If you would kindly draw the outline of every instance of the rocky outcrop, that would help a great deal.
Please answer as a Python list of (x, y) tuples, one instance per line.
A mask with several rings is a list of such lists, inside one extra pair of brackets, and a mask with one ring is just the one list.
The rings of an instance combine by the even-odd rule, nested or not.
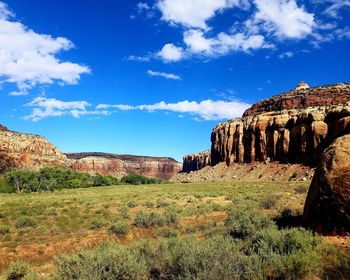
[(98, 153), (89, 153), (71, 154), (65, 155), (57, 148), (41, 136), (14, 132), (8, 130), (5, 126), (0, 126), (0, 172), (10, 168), (15, 168), (29, 170), (38, 170), (44, 167), (68, 167), (80, 172), (95, 173), (99, 173), (117, 177), (121, 177), (130, 173), (134, 173), (150, 177), (154, 177), (162, 179), (169, 179), (182, 169), (182, 165), (173, 159), (169, 158), (155, 157), (146, 157), (126, 155), (117, 155)]
[(67, 160), (66, 156), (61, 153), (57, 148), (41, 136), (19, 133), (10, 131), (6, 129), (2, 129), (0, 132), (0, 171), (13, 167), (24, 169), (37, 170), (43, 167), (50, 166), (64, 166)]
[(168, 180), (176, 174), (182, 169), (182, 164), (171, 158), (163, 157), (151, 157), (141, 156), (121, 155), (101, 153), (79, 153), (77, 154), (67, 154), (69, 161), (69, 165), (72, 169), (80, 172), (95, 173), (117, 177), (121, 177), (131, 173), (133, 173), (149, 177), (153, 177)]
[(183, 158), (183, 166), (182, 171), (185, 172), (196, 171), (200, 170), (205, 167), (211, 165), (211, 155), (209, 150), (200, 153), (188, 155)]
[[(311, 88), (305, 83), (300, 83), (295, 90), (258, 102), (244, 112), (243, 117), (219, 124), (213, 129), (211, 136), (211, 149), (210, 164), (215, 165), (224, 161), (227, 165), (234, 163), (242, 163), (275, 161), (283, 163), (298, 163), (313, 166), (317, 163), (323, 150), (338, 137), (350, 133), (350, 84), (341, 84)], [(193, 163), (201, 161), (200, 155), (192, 155), (184, 157), (184, 165), (189, 159)], [(196, 164), (187, 164), (186, 172), (198, 170)]]
[(323, 153), (319, 164), (315, 172), (307, 197), (304, 210), (304, 219), (307, 224), (321, 233), (341, 233), (346, 231), (350, 231), (350, 149), (350, 135), (346, 135), (339, 138), (329, 147)]

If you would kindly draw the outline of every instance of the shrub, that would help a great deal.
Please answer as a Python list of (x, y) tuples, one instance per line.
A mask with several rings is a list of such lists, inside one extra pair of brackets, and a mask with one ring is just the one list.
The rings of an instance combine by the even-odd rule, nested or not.
[(145, 204), (146, 207), (149, 208), (153, 208), (154, 207), (154, 203), (151, 201), (147, 201)]
[(37, 222), (35, 220), (28, 217), (23, 217), (19, 218), (16, 222), (16, 228), (20, 229), (23, 228), (35, 228), (37, 226)]
[(285, 207), (282, 211), (281, 213), (281, 217), (286, 218), (291, 217), (293, 212), (291, 208), (287, 207)]
[(175, 210), (176, 209), (171, 208), (167, 208), (164, 213), (163, 215), (165, 223), (169, 225), (174, 225), (178, 224), (178, 215)]
[(134, 201), (129, 201), (127, 205), (129, 208), (134, 208), (138, 206), (138, 204)]
[(168, 206), (169, 204), (168, 202), (162, 199), (157, 199), (156, 206), (158, 208), (163, 208)]
[(10, 233), (10, 229), (9, 226), (5, 225), (0, 225), (0, 235), (4, 235)]
[(270, 209), (274, 207), (279, 199), (279, 196), (275, 195), (270, 195), (266, 197), (260, 202), (260, 207), (264, 209)]
[(124, 206), (120, 208), (119, 211), (119, 212), (123, 218), (128, 218), (129, 216), (129, 208), (126, 206)]
[(271, 227), (275, 227), (273, 221), (266, 217), (258, 215), (252, 212), (246, 211), (232, 211), (228, 213), (228, 217), (225, 221), (225, 226), (228, 227), (228, 231), (229, 235), (235, 238), (242, 239), (246, 239), (254, 236), (258, 231)]
[(135, 221), (134, 222), (135, 226), (140, 227), (149, 228), (155, 226), (160, 226), (164, 225), (165, 222), (163, 216), (155, 212), (146, 213), (142, 211), (140, 211), (136, 213)]
[(32, 274), (31, 270), (28, 264), (20, 261), (10, 264), (6, 277), (7, 280), (15, 280), (28, 279), (30, 274)]
[(119, 222), (114, 224), (109, 227), (108, 232), (112, 235), (122, 235), (127, 234), (130, 228), (129, 224), (124, 222)]
[(91, 224), (90, 229), (95, 230), (101, 229), (102, 228), (106, 225), (106, 221), (105, 221), (101, 219), (96, 219), (92, 221)]
[(308, 279), (312, 276), (321, 276), (322, 272), (321, 265), (321, 239), (312, 235), (314, 234), (305, 230), (296, 228), (292, 229), (278, 230), (276, 228), (264, 230), (258, 233), (252, 243), (252, 249), (261, 259), (265, 269), (273, 276), (272, 279)]
[(137, 256), (133, 251), (126, 247), (122, 246), (114, 246), (105, 244), (93, 251), (82, 251), (72, 256), (66, 255), (61, 256), (55, 259), (55, 264), (57, 268), (54, 279), (61, 280), (82, 279), (86, 280), (107, 279), (118, 279), (122, 280), (133, 279), (137, 279), (144, 280), (148, 279), (148, 272), (146, 260)]
[(303, 194), (303, 193), (307, 193), (309, 188), (309, 186), (305, 185), (300, 185), (295, 188), (296, 193)]

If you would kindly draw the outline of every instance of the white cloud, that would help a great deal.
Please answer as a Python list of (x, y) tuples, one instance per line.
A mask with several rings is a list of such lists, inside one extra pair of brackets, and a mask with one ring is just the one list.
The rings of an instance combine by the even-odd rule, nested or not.
[(65, 38), (61, 37), (54, 38), (49, 35), (39, 34), (28, 28), (19, 22), (14, 21), (14, 16), (3, 2), (0, 2), (0, 81), (17, 84), (18, 89), (23, 95), (31, 88), (36, 85), (43, 84), (51, 84), (55, 82), (62, 84), (76, 84), (80, 78), (81, 74), (90, 73), (90, 69), (82, 65), (70, 62), (63, 62), (55, 56), (60, 52), (69, 50), (74, 46), (72, 42)]
[(184, 41), (188, 47), (187, 51), (193, 54), (201, 54), (207, 56), (207, 57), (226, 54), (232, 51), (242, 51), (247, 52), (251, 50), (262, 48), (269, 47), (265, 42), (264, 36), (260, 35), (247, 35), (243, 33), (229, 34), (223, 32), (218, 34), (216, 38), (205, 38), (204, 32), (197, 30), (190, 30), (184, 33)]
[(160, 50), (157, 54), (157, 56), (161, 58), (165, 62), (172, 62), (181, 60), (184, 56), (183, 49), (180, 47), (178, 47), (173, 44), (167, 44), (163, 46), (162, 50)]
[(106, 111), (88, 111), (87, 108), (91, 106), (88, 102), (84, 101), (68, 101), (68, 102), (55, 99), (56, 98), (37, 97), (29, 103), (24, 106), (33, 108), (31, 114), (24, 117), (25, 120), (38, 121), (45, 118), (52, 117), (57, 117), (69, 115), (78, 118), (82, 115), (107, 115), (110, 113)]
[(250, 105), (243, 102), (235, 101), (220, 101), (206, 100), (199, 102), (193, 101), (191, 102), (186, 100), (176, 103), (165, 103), (164, 101), (157, 103), (149, 105), (143, 105), (133, 106), (122, 104), (108, 105), (110, 104), (101, 104), (97, 106), (97, 109), (102, 109), (106, 110), (111, 109), (115, 109), (127, 111), (128, 110), (138, 110), (151, 112), (158, 111), (170, 111), (182, 114), (187, 113), (199, 117), (203, 120), (210, 121), (214, 121), (227, 119), (231, 119), (237, 117), (241, 117), (243, 113)]
[(149, 70), (148, 69), (147, 74), (153, 77), (155, 76), (158, 77), (162, 77), (166, 79), (179, 80), (181, 80), (181, 77), (177, 75), (169, 73), (160, 72)]
[(127, 57), (127, 60), (132, 61), (142, 62), (146, 62), (150, 61), (150, 56), (141, 56), (129, 55), (131, 56)]
[(162, 19), (169, 22), (174, 24), (178, 24), (182, 25), (186, 27), (195, 28), (207, 29), (208, 27), (206, 22), (216, 14), (221, 11), (225, 9), (230, 8), (237, 6), (244, 8), (250, 5), (247, 0), (242, 1), (238, 0), (185, 0), (187, 1), (179, 0), (158, 0), (157, 6), (162, 13)]
[(350, 0), (314, 0), (312, 1), (318, 4), (326, 4), (327, 6), (327, 8), (322, 12), (325, 14), (331, 17), (336, 18), (339, 16), (339, 11), (345, 8), (350, 8)]
[(292, 58), (294, 55), (294, 53), (290, 51), (283, 53), (278, 56), (280, 59), (288, 58)]
[(299, 7), (295, 0), (254, 0), (257, 7), (257, 11), (254, 17), (255, 24), (262, 24), (264, 29), (269, 32), (274, 33), (277, 37), (282, 39), (287, 38), (301, 39), (311, 34), (316, 25), (314, 14), (308, 13), (303, 7)]

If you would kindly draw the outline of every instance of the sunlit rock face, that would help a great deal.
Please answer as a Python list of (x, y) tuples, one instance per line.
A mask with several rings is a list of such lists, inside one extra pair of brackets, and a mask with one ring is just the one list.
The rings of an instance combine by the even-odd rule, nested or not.
[(304, 220), (306, 224), (321, 233), (328, 233), (341, 234), (350, 231), (350, 146), (350, 135), (346, 135), (338, 138), (326, 149), (322, 155), (311, 184), (304, 207)]
[(4, 129), (0, 129), (0, 169), (4, 170), (11, 167), (32, 170), (38, 170), (41, 168), (48, 166), (65, 166), (67, 162), (66, 156), (57, 148), (44, 138), (40, 136), (15, 132)]
[(116, 177), (121, 177), (128, 174), (133, 173), (149, 177), (153, 177), (168, 180), (176, 174), (182, 169), (182, 164), (171, 158), (163, 157), (131, 156), (133, 155), (122, 155), (99, 153), (78, 153), (76, 154), (67, 154), (69, 161), (69, 165), (73, 170), (90, 173), (99, 173), (104, 175), (108, 175)]
[[(221, 162), (225, 162), (229, 165), (233, 163), (247, 163), (255, 161), (277, 161), (285, 163), (300, 163), (308, 165), (315, 165), (320, 158), (321, 153), (338, 137), (350, 133), (350, 84), (341, 84), (311, 88), (304, 82), (298, 85), (296, 89), (256, 103), (244, 112), (243, 117), (218, 124), (213, 130), (211, 136), (211, 147), (209, 165), (215, 165)], [(197, 170), (198, 164), (187, 165), (190, 157), (191, 162), (201, 162), (202, 154), (184, 156), (184, 167), (186, 164), (186, 172)]]

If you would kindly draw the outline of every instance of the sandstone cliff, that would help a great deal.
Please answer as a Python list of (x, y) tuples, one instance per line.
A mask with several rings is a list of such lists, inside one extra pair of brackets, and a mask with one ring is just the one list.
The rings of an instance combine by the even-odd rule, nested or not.
[(195, 154), (187, 155), (183, 158), (183, 171), (185, 172), (196, 171), (200, 170), (205, 167), (211, 165), (211, 159), (210, 150)]
[[(294, 90), (256, 103), (244, 113), (243, 117), (219, 124), (213, 130), (211, 137), (211, 147), (210, 164), (215, 165), (221, 162), (225, 162), (229, 165), (233, 163), (248, 163), (256, 161), (277, 161), (285, 163), (300, 163), (313, 166), (318, 160), (322, 152), (333, 140), (342, 135), (350, 133), (350, 84), (341, 84), (311, 88), (304, 83)], [(183, 170), (187, 172), (196, 170), (184, 159)], [(192, 158), (192, 162), (200, 161), (200, 157)]]
[(10, 167), (13, 167), (26, 169), (37, 170), (46, 166), (64, 166), (67, 160), (66, 156), (61, 153), (58, 149), (41, 136), (27, 134), (10, 131), (6, 129), (0, 129), (0, 171)]
[(99, 153), (78, 153), (76, 154), (66, 154), (69, 159), (69, 164), (72, 169), (80, 172), (97, 173), (118, 177), (121, 177), (130, 173), (133, 173), (149, 177), (153, 177), (168, 180), (176, 174), (182, 169), (182, 164), (171, 158), (161, 157), (152, 157), (140, 156), (122, 155)]
[(162, 179), (169, 179), (182, 169), (183, 165), (170, 158), (133, 156), (127, 155), (116, 155), (97, 153), (68, 154), (68, 157), (57, 148), (41, 136), (14, 132), (9, 130), (4, 126), (0, 125), (0, 172), (10, 168), (16, 168), (28, 170), (38, 170), (44, 167), (55, 167), (60, 166), (65, 167), (69, 167), (77, 171), (91, 173), (99, 173), (119, 177), (132, 173), (143, 175), (149, 177), (154, 177)]

